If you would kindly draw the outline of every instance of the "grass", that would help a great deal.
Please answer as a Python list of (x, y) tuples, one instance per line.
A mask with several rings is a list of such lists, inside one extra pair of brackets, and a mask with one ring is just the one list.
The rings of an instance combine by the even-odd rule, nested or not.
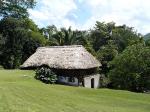
[(34, 72), (32, 71), (10, 70), (0, 70), (0, 112), (150, 112), (150, 95), (148, 94), (136, 93), (125, 91), (116, 90), (104, 89), (96, 89), (98, 90), (78, 87), (74, 87), (59, 85), (49, 85), (41, 83), (41, 82), (34, 79)]

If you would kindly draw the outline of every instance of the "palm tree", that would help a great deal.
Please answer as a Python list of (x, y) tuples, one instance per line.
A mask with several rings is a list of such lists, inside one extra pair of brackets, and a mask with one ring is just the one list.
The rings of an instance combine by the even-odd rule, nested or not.
[(88, 43), (89, 45), (89, 41), (88, 39), (89, 33), (86, 31), (81, 31), (75, 30), (73, 31), (70, 26), (68, 29), (64, 28), (62, 28), (59, 30), (53, 25), (51, 26), (46, 27), (48, 28), (43, 28), (42, 27), (41, 32), (49, 41), (49, 45), (61, 46), (66, 45), (82, 45), (87, 46)]
[(72, 31), (71, 27), (67, 28), (69, 29), (63, 28), (61, 28), (59, 32), (58, 30), (56, 33), (49, 37), (49, 39), (53, 46), (54, 45), (62, 45), (60, 46), (65, 45), (72, 45), (77, 44), (77, 41), (78, 39), (75, 31)]

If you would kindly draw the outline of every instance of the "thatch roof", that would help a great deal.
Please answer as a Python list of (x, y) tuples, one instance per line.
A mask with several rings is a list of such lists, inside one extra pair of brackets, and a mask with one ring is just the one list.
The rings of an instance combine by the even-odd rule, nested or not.
[(70, 46), (59, 46), (43, 47), (39, 47), (34, 54), (29, 57), (21, 66), (21, 68), (27, 68), (36, 67), (40, 66), (45, 65), (49, 66), (50, 68), (63, 69), (88, 69), (97, 67), (101, 66), (101, 65), (97, 59), (93, 56), (81, 45), (74, 45)]

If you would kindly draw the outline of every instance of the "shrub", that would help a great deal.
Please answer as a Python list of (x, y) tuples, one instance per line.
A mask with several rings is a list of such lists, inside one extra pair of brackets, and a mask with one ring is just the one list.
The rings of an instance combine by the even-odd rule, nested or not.
[(57, 79), (57, 76), (50, 68), (46, 67), (41, 67), (37, 69), (36, 72), (35, 78), (43, 82), (48, 84), (52, 84), (56, 83)]

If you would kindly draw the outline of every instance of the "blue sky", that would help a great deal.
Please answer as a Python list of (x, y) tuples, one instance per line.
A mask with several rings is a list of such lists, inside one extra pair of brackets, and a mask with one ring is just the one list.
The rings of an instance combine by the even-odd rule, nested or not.
[(126, 24), (127, 25), (135, 28), (136, 31), (140, 33), (145, 34), (150, 32), (150, 0), (37, 0), (37, 4), (35, 8), (33, 9), (29, 9), (30, 17), (39, 27), (45, 27), (49, 25), (55, 25), (58, 27), (67, 27), (72, 26), (73, 29), (78, 29), (83, 30), (93, 28), (93, 25), (94, 27), (96, 21), (106, 22), (110, 22), (113, 21), (118, 25)]

